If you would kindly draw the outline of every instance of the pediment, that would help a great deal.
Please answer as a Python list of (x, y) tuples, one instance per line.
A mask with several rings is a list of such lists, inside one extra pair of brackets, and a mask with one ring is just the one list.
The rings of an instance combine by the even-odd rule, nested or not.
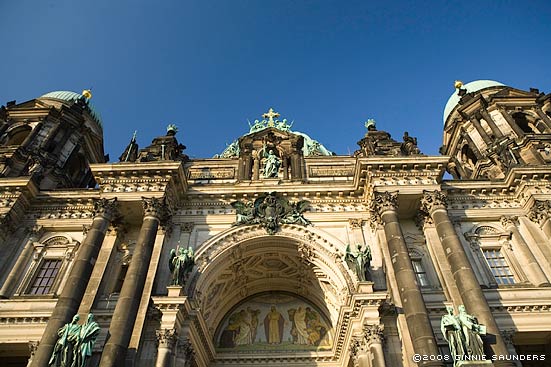
[(491, 96), (492, 98), (509, 97), (535, 97), (534, 93), (524, 91), (509, 87), (502, 89), (496, 93)]

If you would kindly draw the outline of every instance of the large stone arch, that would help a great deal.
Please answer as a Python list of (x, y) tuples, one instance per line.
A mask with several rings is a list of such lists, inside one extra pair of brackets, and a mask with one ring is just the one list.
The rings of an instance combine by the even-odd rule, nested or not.
[(275, 235), (268, 235), (262, 227), (254, 225), (230, 228), (205, 242), (198, 249), (196, 255), (197, 268), (192, 275), (187, 291), (199, 304), (207, 326), (212, 334), (225, 315), (237, 304), (247, 297), (259, 293), (270, 291), (280, 291), (293, 293), (308, 300), (326, 312), (334, 326), (337, 322), (340, 306), (346, 305), (351, 294), (355, 292), (355, 283), (341, 259), (346, 245), (340, 240), (317, 228), (294, 225), (283, 225)]

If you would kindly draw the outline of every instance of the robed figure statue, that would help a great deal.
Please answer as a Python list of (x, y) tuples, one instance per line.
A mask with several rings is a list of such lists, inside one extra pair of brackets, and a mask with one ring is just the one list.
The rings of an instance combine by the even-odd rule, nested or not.
[(344, 256), (344, 259), (348, 266), (357, 276), (359, 281), (366, 281), (370, 280), (370, 272), (369, 274), (370, 263), (372, 259), (371, 250), (368, 245), (357, 244), (357, 250), (355, 251), (351, 250), (350, 245), (347, 245), (346, 252)]
[(171, 285), (175, 285), (184, 286), (187, 279), (187, 275), (191, 272), (195, 264), (193, 247), (186, 248), (178, 246), (177, 249), (171, 249), (169, 259), (169, 268), (171, 272), (172, 276)]
[(464, 305), (459, 305), (459, 315), (453, 315), (453, 307), (450, 306), (446, 307), (448, 313), (441, 318), (441, 330), (449, 346), (451, 354), (454, 359), (455, 363), (463, 360), (467, 357), (473, 357), (480, 358), (485, 355), (484, 350), (483, 341), (480, 335), (486, 335), (486, 327), (478, 323), (478, 320), (474, 316), (467, 314)]
[(92, 356), (92, 352), (94, 344), (100, 331), (98, 323), (94, 321), (94, 317), (92, 313), (88, 314), (86, 322), (82, 325), (78, 324), (79, 318), (78, 314), (74, 316), (71, 322), (64, 325), (58, 332), (58, 338), (48, 365), (52, 367), (85, 367), (87, 359)]

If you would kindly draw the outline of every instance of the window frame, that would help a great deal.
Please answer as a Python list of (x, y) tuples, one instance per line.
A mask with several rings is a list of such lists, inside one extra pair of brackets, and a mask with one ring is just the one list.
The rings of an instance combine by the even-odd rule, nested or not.
[[(45, 298), (57, 297), (62, 287), (73, 259), (75, 253), (80, 243), (69, 236), (64, 234), (51, 234), (43, 236), (43, 240), (33, 243), (33, 252), (32, 257), (26, 269), (22, 279), (14, 294), (14, 297)], [(46, 261), (61, 261), (59, 268), (49, 288), (47, 293), (37, 294), (32, 294), (31, 291), (36, 280)]]

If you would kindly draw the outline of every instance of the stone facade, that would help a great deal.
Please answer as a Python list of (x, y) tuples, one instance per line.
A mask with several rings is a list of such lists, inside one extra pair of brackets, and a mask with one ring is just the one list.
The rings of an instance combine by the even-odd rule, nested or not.
[[(103, 153), (101, 122), (87, 97), (71, 92), (54, 92), (21, 104), (11, 103), (0, 109), (0, 354), (1, 365), (47, 367), (61, 327), (75, 316), (93, 313), (102, 328), (87, 366), (177, 367), (182, 366), (284, 366), (371, 367), (452, 366), (448, 346), (439, 324), (448, 307), (462, 306), (488, 329), (484, 341), (488, 357), (551, 356), (551, 184), (551, 95), (481, 81), (459, 86), (446, 108), (442, 156), (426, 156), (417, 148), (417, 140), (406, 133), (400, 143), (369, 121), (353, 156), (336, 156), (308, 135), (295, 131), (271, 109), (220, 155), (210, 159), (189, 159), (173, 125), (147, 147), (140, 150), (134, 137), (117, 162), (108, 164)], [(183, 286), (173, 285), (168, 264), (172, 248), (191, 248), (195, 263)], [(367, 274), (358, 275), (349, 258), (368, 248)], [(515, 366), (520, 362), (497, 360), (495, 366)], [(524, 360), (524, 366), (542, 365)], [(415, 362), (415, 354), (427, 357)]]

